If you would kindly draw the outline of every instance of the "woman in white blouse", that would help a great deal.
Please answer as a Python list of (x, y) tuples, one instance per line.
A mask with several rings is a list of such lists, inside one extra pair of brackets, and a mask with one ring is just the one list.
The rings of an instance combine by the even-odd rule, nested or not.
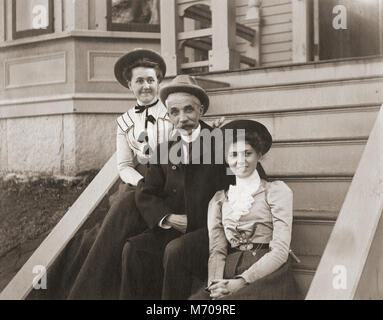
[(115, 65), (115, 75), (119, 83), (132, 91), (137, 100), (136, 105), (131, 108), (117, 119), (117, 151), (118, 171), (123, 182), (135, 186), (142, 177), (146, 167), (141, 165), (146, 163), (151, 153), (159, 143), (169, 140), (169, 133), (173, 127), (167, 115), (167, 109), (158, 98), (159, 85), (166, 73), (166, 66), (164, 61), (161, 56), (152, 50), (144, 49), (136, 49), (120, 58)]
[(272, 139), (270, 134), (265, 126), (258, 122), (249, 120), (238, 120), (223, 126), (223, 130), (233, 130), (233, 141), (227, 144), (228, 150), (226, 157), (227, 164), (236, 177), (236, 184), (230, 186), (228, 190), (218, 191), (210, 202), (208, 214), (209, 245), (210, 251), (208, 266), (208, 285), (205, 290), (201, 290), (190, 299), (294, 299), (298, 298), (295, 282), (291, 271), (289, 258), (293, 213), (293, 194), (289, 187), (282, 181), (269, 182), (265, 173), (259, 162), (271, 147)]
[(117, 164), (120, 177), (123, 182), (118, 191), (110, 199), (111, 206), (107, 214), (103, 217), (95, 217), (99, 223), (92, 228), (83, 230), (74, 237), (54, 263), (48, 273), (49, 288), (42, 293), (35, 290), (29, 299), (118, 299), (120, 292), (120, 283), (122, 275), (121, 256), (126, 239), (140, 233), (146, 229), (146, 225), (135, 206), (134, 196), (137, 183), (145, 174), (147, 161), (151, 153), (159, 143), (168, 140), (168, 135), (173, 127), (167, 116), (167, 110), (157, 97), (159, 85), (166, 73), (166, 64), (160, 55), (154, 51), (147, 49), (136, 49), (121, 57), (115, 65), (114, 72), (119, 83), (132, 91), (137, 100), (136, 105), (130, 106), (127, 112), (117, 118)]

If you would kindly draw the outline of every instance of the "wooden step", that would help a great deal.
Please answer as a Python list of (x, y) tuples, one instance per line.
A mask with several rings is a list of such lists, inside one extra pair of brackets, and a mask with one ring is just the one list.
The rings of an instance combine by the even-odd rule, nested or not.
[(261, 86), (280, 85), (291, 84), (299, 82), (322, 82), (346, 79), (357, 79), (363, 77), (367, 77), (379, 75), (383, 75), (383, 60), (382, 56), (372, 57), (350, 58), (329, 61), (313, 62), (287, 65), (270, 67), (259, 67), (251, 69), (226, 72), (211, 72), (207, 74), (200, 74), (200, 76), (215, 80), (228, 82), (233, 87)]
[(291, 248), (298, 257), (308, 255), (317, 255), (321, 256), (323, 253), (333, 228), (337, 217), (337, 212), (317, 211), (294, 211), (294, 215)]
[(253, 113), (263, 113), (310, 110), (327, 109), (368, 104), (373, 105), (381, 105), (383, 101), (383, 76), (354, 79), (344, 79), (335, 81), (317, 82), (307, 82), (283, 85), (253, 86), (237, 88), (210, 90), (208, 91), (211, 105), (207, 114), (208, 116), (237, 115)]
[[(266, 126), (272, 135), (274, 140), (279, 140), (286, 141), (290, 140), (309, 139), (315, 140), (336, 138), (340, 139), (360, 137), (368, 137), (375, 121), (381, 105), (372, 105), (368, 104), (366, 105), (347, 106), (334, 108), (333, 107), (317, 110), (303, 109), (298, 111), (272, 112), (256, 113), (258, 112), (236, 115), (229, 115), (225, 117), (225, 121), (228, 122), (239, 119), (247, 119), (259, 121)], [(205, 122), (211, 123), (222, 117), (212, 115), (204, 117)]]
[(293, 264), (293, 270), (295, 278), (300, 292), (303, 299), (307, 293), (313, 278), (321, 257), (313, 255), (307, 255), (305, 256), (300, 256), (301, 263), (298, 264), (296, 263)]
[(295, 210), (294, 215), (291, 247), (296, 255), (300, 259), (300, 263), (294, 262), (293, 269), (296, 281), (303, 298), (306, 295), (319, 263), (321, 257), (327, 244), (336, 220), (338, 212), (328, 211), (315, 211)]
[(339, 212), (349, 188), (352, 178), (351, 176), (327, 177), (289, 177), (283, 176), (281, 177), (273, 177), (273, 179), (278, 179), (284, 181), (293, 191), (294, 196), (293, 197), (294, 210), (299, 211), (326, 211)]
[(261, 162), (268, 174), (273, 175), (304, 175), (321, 176), (326, 175), (330, 176), (341, 175), (345, 176), (347, 175), (352, 176), (356, 169), (360, 159), (366, 143), (366, 139), (356, 139), (354, 140), (344, 140), (300, 141), (274, 142), (270, 151), (266, 154)]

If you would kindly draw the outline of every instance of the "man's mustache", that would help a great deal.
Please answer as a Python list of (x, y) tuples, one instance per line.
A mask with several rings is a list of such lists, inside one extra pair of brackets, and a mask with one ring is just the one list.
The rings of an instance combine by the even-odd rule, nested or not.
[(193, 123), (187, 123), (185, 124), (180, 124), (178, 125), (178, 129), (187, 129), (194, 128), (195, 126), (195, 124)]

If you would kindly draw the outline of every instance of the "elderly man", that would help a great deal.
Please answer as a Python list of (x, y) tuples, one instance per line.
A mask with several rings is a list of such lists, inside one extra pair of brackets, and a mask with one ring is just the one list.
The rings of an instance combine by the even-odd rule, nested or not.
[[(136, 204), (149, 228), (143, 233), (127, 240), (123, 252), (123, 280), (120, 298), (126, 299), (186, 299), (191, 293), (192, 280), (194, 276), (202, 278), (207, 275), (208, 246), (207, 219), (208, 203), (217, 190), (225, 189), (232, 178), (227, 176), (224, 164), (215, 164), (216, 149), (209, 150), (212, 164), (203, 164), (203, 152), (194, 152), (203, 150), (203, 140), (201, 132), (211, 131), (213, 129), (199, 119), (208, 110), (209, 99), (205, 91), (197, 85), (194, 79), (186, 75), (176, 77), (171, 83), (160, 90), (160, 98), (167, 108), (169, 117), (179, 134), (177, 141), (170, 141), (159, 146), (157, 164), (151, 164), (143, 180), (139, 183), (136, 193)], [(166, 147), (168, 163), (163, 161), (164, 146)], [(180, 151), (180, 157), (174, 156), (174, 150)]]

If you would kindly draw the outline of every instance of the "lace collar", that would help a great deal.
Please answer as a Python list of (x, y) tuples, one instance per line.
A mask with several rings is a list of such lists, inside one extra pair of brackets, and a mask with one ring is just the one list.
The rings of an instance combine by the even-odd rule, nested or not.
[(254, 201), (254, 195), (259, 188), (261, 184), (261, 180), (256, 169), (254, 172), (248, 177), (244, 178), (240, 178), (236, 177), (236, 186), (230, 185), (228, 192), (228, 201), (233, 211), (232, 213), (232, 217), (237, 220), (242, 216), (248, 214), (251, 208)]

